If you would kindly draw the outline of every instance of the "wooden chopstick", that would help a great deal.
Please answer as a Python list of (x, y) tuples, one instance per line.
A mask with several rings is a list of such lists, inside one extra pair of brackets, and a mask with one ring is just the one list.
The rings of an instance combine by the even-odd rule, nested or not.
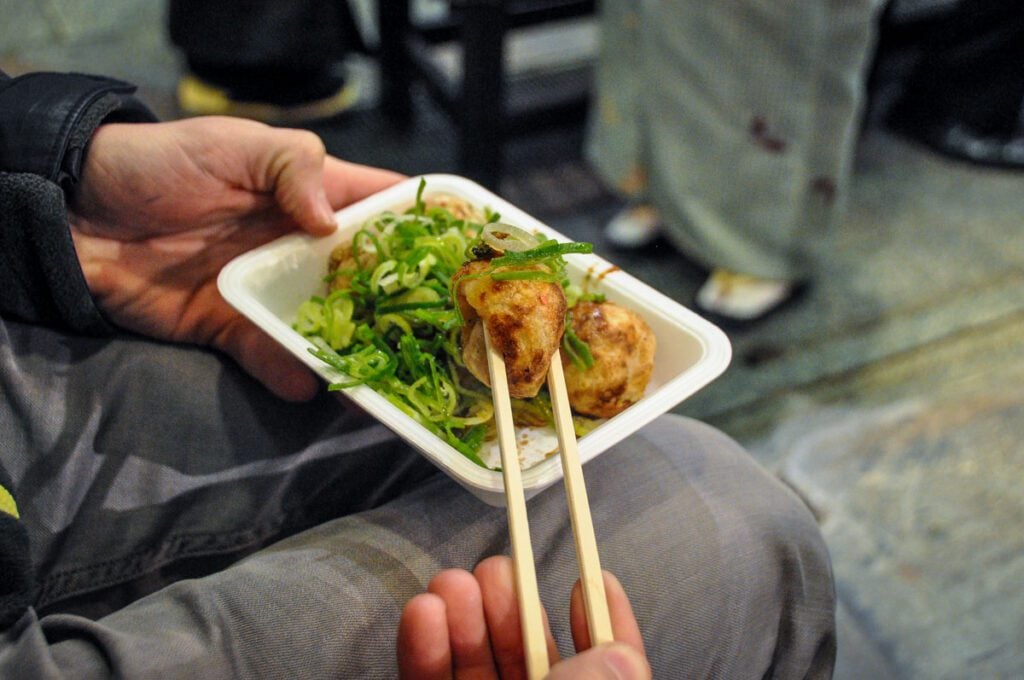
[(542, 611), (537, 583), (524, 494), (521, 477), (521, 471), (504, 359), (493, 346), (485, 325), (484, 335), (501, 459), (517, 595), (528, 679), (541, 680), (550, 669)]
[(552, 358), (548, 376), (548, 383), (558, 439), (565, 486), (576, 547), (577, 559), (589, 633), (592, 646), (614, 640), (593, 524), (579, 456), (560, 352), (556, 351)]

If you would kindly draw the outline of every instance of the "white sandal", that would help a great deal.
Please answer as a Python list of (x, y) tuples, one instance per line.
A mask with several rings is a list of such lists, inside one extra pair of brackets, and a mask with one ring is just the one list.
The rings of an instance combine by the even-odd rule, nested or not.
[(656, 209), (647, 204), (632, 204), (617, 213), (607, 224), (604, 235), (608, 242), (615, 247), (626, 249), (638, 249), (650, 244), (658, 237), (661, 229), (661, 219)]
[(736, 321), (749, 321), (762, 317), (792, 297), (795, 287), (794, 283), (786, 280), (765, 279), (721, 269), (715, 269), (697, 293), (695, 300), (698, 306), (704, 310)]

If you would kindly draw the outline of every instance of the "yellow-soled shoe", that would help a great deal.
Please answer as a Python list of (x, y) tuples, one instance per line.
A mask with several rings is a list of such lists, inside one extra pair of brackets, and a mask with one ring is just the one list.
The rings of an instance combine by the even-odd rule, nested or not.
[(180, 79), (177, 89), (178, 106), (182, 114), (189, 116), (210, 115), (221, 115), (241, 117), (276, 125), (292, 125), (303, 124), (331, 118), (353, 108), (359, 97), (358, 81), (351, 79), (345, 81), (336, 92), (320, 99), (291, 104), (279, 104), (255, 101), (239, 101), (232, 98), (227, 89), (205, 81), (192, 74), (187, 74)]

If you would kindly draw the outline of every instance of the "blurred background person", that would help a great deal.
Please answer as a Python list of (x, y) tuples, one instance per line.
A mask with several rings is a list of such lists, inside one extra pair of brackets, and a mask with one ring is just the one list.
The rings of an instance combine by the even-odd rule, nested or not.
[(347, 1), (327, 2), (320, 0), (222, 0), (214, 3), (201, 0), (170, 0), (168, 16), (170, 41), (184, 54), (187, 71), (178, 84), (177, 99), (181, 112), (186, 115), (234, 115), (276, 124), (299, 124), (330, 118), (352, 108), (358, 97), (357, 83), (343, 71), (343, 59), (353, 51), (366, 51)]
[(851, 171), (850, 167), (882, 0), (831, 0), (808, 3), (795, 0), (725, 0), (710, 3), (683, 1), (602, 4), (601, 46), (596, 73), (596, 104), (589, 123), (587, 157), (606, 183), (629, 201), (606, 227), (607, 241), (620, 248), (641, 248), (663, 234), (678, 250), (709, 270), (709, 277), (696, 294), (696, 306), (722, 320), (747, 321), (761, 317), (785, 303), (814, 274), (807, 246), (828, 233), (841, 215)]

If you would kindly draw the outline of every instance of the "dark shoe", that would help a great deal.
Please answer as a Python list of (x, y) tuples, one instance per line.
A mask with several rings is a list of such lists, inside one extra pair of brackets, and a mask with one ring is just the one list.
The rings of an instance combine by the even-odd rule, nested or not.
[(297, 76), (289, 74), (257, 73), (250, 71), (225, 71), (211, 75), (204, 69), (202, 78), (198, 73), (185, 74), (178, 83), (177, 94), (179, 109), (185, 115), (224, 115), (242, 117), (277, 125), (301, 125), (331, 118), (351, 109), (358, 100), (359, 90), (357, 82), (326, 71), (317, 74)]
[(920, 142), (937, 152), (951, 159), (970, 162), (982, 166), (1019, 170), (1024, 170), (1024, 132), (1015, 136), (1005, 135), (985, 135), (965, 125), (955, 124), (947, 127), (939, 127), (911, 132), (904, 130), (903, 133)]

